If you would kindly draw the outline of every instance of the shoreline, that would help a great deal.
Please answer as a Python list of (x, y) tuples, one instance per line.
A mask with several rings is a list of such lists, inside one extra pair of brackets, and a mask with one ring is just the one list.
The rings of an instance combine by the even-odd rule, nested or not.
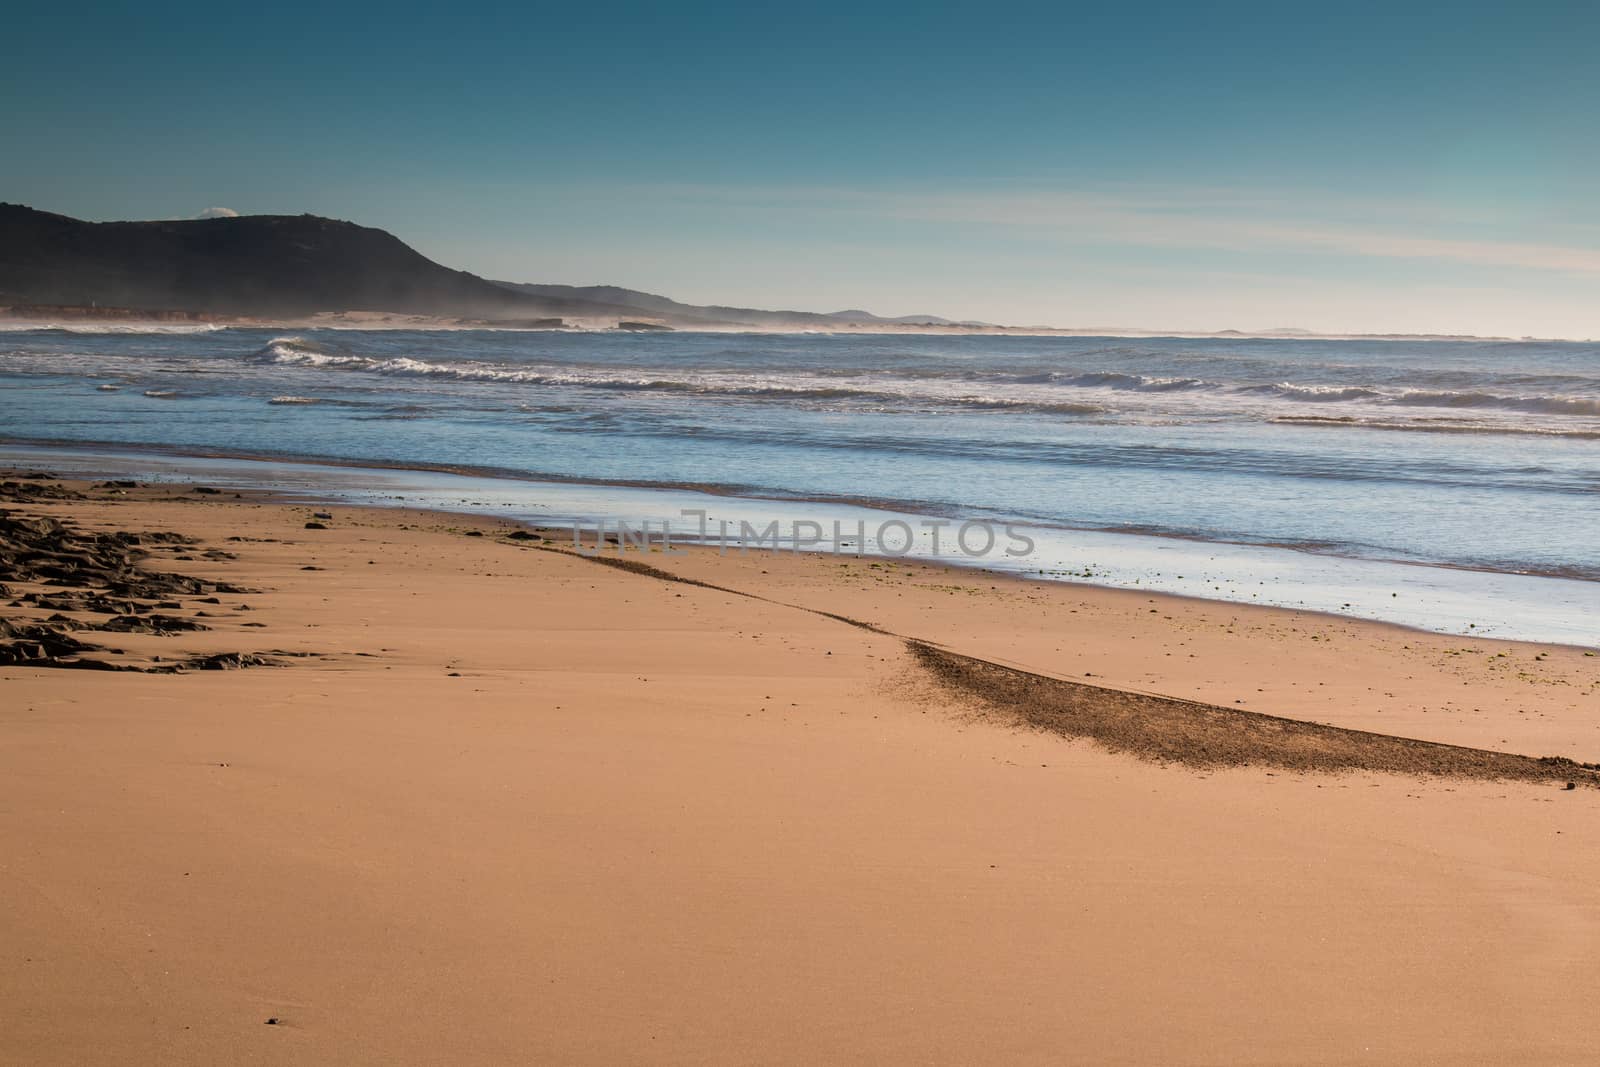
[[(890, 559), (916, 559), (1033, 581), (1083, 584), (1110, 589), (1140, 589), (1216, 603), (1274, 607), (1388, 624), (1416, 631), (1469, 638), (1488, 637), (1591, 649), (1600, 647), (1600, 626), (1582, 623), (1600, 609), (1600, 582), (1578, 577), (1324, 553), (1286, 545), (1211, 540), (1150, 531), (1132, 532), (1017, 522), (1018, 529), (1056, 539), (1056, 558), (1007, 565), (1004, 559), (971, 559), (948, 555), (931, 557), (915, 545), (903, 554), (881, 551), (832, 553)], [(122, 477), (141, 464), (164, 460), (174, 469), (138, 477), (205, 477), (205, 465), (238, 464), (245, 485), (260, 487), (290, 469), (312, 472), (306, 481), (364, 472), (391, 477), (410, 475), (462, 480), (459, 485), (437, 484), (420, 493), (386, 494), (382, 488), (308, 484), (301, 497), (330, 503), (392, 505), (397, 500), (435, 498), (424, 507), (461, 514), (496, 513), (468, 498), (523, 489), (520, 504), (501, 502), (500, 512), (516, 507), (518, 520), (536, 524), (565, 498), (588, 498), (599, 510), (570, 506), (552, 514), (557, 525), (625, 517), (655, 501), (658, 510), (640, 512), (649, 523), (686, 502), (742, 510), (747, 517), (803, 519), (849, 516), (851, 521), (955, 521), (936, 514), (903, 510), (891, 502), (744, 494), (722, 486), (584, 480), (455, 465), (411, 465), (321, 457), (287, 457), (215, 449), (66, 442), (35, 443), (0, 436), (0, 460), (45, 466), (77, 463), (98, 477)], [(1263, 601), (1251, 578), (1260, 568), (1272, 573), (1297, 570), (1322, 602), (1280, 594)], [(1385, 602), (1380, 591), (1395, 590), (1397, 583), (1411, 596), (1433, 597), (1434, 617)], [(1207, 569), (1223, 575), (1221, 583), (1158, 571), (1160, 553), (1175, 547), (1189, 556), (1166, 561), (1168, 568)], [(1524, 611), (1546, 611), (1507, 631), (1507, 597), (1520, 598)], [(1108, 568), (1081, 560), (1096, 551), (1124, 561)], [(1472, 620), (1500, 613), (1499, 630)], [(455, 505), (444, 498), (462, 492)], [(678, 544), (690, 542), (680, 529)]]
[[(350, 458), (311, 453), (274, 453), (191, 446), (20, 437), (0, 434), (0, 448), (34, 449), (44, 452), (107, 454), (136, 461), (140, 457), (228, 461), (403, 473), (440, 474), (493, 481), (592, 488), (608, 488), (691, 493), (734, 500), (784, 505), (799, 504), (862, 509), (932, 519), (960, 520), (960, 512), (930, 502), (881, 497), (786, 494), (767, 488), (729, 483), (679, 481), (675, 482), (596, 478), (487, 466)], [(1582, 572), (1498, 569), (1486, 566), (1375, 555), (1365, 556), (1332, 551), (1333, 544), (1280, 541), (1223, 539), (1163, 529), (1076, 525), (1033, 519), (994, 519), (981, 520), (1046, 531), (1168, 540), (1199, 546), (1276, 550), (1329, 559), (1524, 578), (1543, 578), (1600, 584), (1600, 576), (1590, 576)]]
[[(354, 516), (358, 527), (410, 529), (417, 523), (494, 544), (551, 554), (658, 580), (687, 584), (841, 622), (908, 644), (914, 653), (923, 647), (1047, 681), (1128, 696), (1182, 701), (1187, 682), (1183, 668), (1150, 678), (1164, 677), (1167, 684), (1137, 685), (1126, 675), (1085, 672), (1086, 683), (992, 640), (973, 646), (934, 641), (917, 627), (839, 612), (830, 601), (839, 568), (894, 586), (897, 601), (917, 585), (950, 596), (995, 594), (1018, 603), (1044, 602), (1051, 611), (1151, 614), (1164, 619), (1200, 620), (1232, 637), (1241, 632), (1305, 633), (1311, 642), (1351, 639), (1360, 645), (1453, 657), (1470, 652), (1491, 665), (1502, 659), (1531, 658), (1536, 665), (1553, 657), (1569, 675), (1557, 683), (1575, 689), (1578, 699), (1600, 698), (1600, 659), (1584, 646), (1473, 635), (1449, 635), (1383, 621), (1315, 611), (1077, 582), (1062, 582), (963, 565), (957, 561), (751, 548), (745, 549), (683, 543), (664, 554), (659, 547), (623, 548), (611, 537), (601, 551), (581, 551), (569, 541), (567, 528), (541, 526), (513, 517), (407, 503), (359, 503), (274, 488), (217, 487), (193, 481), (157, 481), (139, 486), (141, 498), (131, 505), (231, 506), (229, 498), (251, 508), (306, 521), (306, 529), (325, 530), (333, 515)], [(1412, 719), (1417, 728), (1401, 733), (1340, 710), (1327, 719), (1293, 707), (1281, 715), (1284, 721), (1326, 725), (1407, 741), (1461, 746), (1463, 738)], [(1600, 726), (1591, 742), (1583, 732), (1565, 735), (1570, 751), (1534, 752), (1600, 765)], [(1227, 688), (1250, 689), (1248, 671), (1233, 671), (1207, 697), (1216, 710), (1227, 711)], [(776, 573), (798, 582), (808, 595), (790, 600), (768, 588), (768, 575)], [(974, 640), (984, 628), (975, 621), (956, 626)], [(1511, 753), (1520, 751), (1479, 740), (1466, 745)], [(103, 502), (116, 506), (129, 492), (115, 488)], [(112, 475), (96, 486), (140, 485)], [(1129, 636), (1133, 640), (1157, 636), (1138, 625)], [(44, 474), (37, 484), (61, 484), (62, 478)], [(1233, 705), (1255, 705), (1258, 701), (1233, 698)], [(908, 582), (904, 589), (895, 587), (896, 576)], [(88, 487), (68, 476), (64, 484)], [(1237, 709), (1259, 715), (1259, 707)]]

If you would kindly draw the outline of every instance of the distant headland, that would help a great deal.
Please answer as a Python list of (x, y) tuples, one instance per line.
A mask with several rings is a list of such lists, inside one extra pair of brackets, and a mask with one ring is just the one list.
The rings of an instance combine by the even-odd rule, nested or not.
[(0, 317), (30, 321), (209, 322), (247, 324), (305, 323), (367, 327), (554, 329), (801, 331), (1308, 338), (1343, 337), (1462, 339), (1460, 335), (1320, 334), (1298, 329), (1200, 331), (1114, 327), (1009, 326), (924, 315), (886, 317), (856, 309), (828, 313), (687, 304), (658, 295), (614, 286), (516, 283), (488, 279), (436, 263), (384, 230), (312, 215), (266, 215), (127, 222), (89, 222), (20, 205), (0, 204)]

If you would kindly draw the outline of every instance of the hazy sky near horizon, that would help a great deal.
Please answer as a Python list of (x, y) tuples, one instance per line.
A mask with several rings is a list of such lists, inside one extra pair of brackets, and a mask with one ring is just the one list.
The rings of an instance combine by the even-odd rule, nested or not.
[(0, 52), (0, 198), (95, 220), (194, 216), (213, 206), (249, 213), (314, 213), (381, 226), (446, 264), (506, 280), (619, 284), (695, 302), (944, 315), (1021, 324), (1213, 329), (1294, 326), (1323, 329), (1600, 337), (1600, 6), (1590, 3), (1411, 5), (1193, 4), (848, 4), (318, 5), (13, 5)]

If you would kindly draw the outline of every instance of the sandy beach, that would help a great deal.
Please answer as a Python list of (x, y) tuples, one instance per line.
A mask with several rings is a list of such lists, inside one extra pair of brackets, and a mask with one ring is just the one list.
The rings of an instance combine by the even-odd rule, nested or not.
[[(85, 536), (172, 530), (189, 538), (116, 543), (142, 570), (191, 577), (193, 589), (124, 598), (122, 613), (49, 606), (71, 584), (5, 577), (8, 626), (48, 626), (99, 649), (59, 655), (142, 671), (0, 665), (0, 997), (6, 1005), (0, 1062), (321, 1063), (1588, 1063), (1600, 1035), (1600, 829), (1593, 763), (1600, 760), (1600, 661), (1591, 650), (1443, 636), (1329, 616), (857, 558), (700, 550), (598, 563), (504, 522), (400, 509), (323, 508), (254, 495), (27, 479), (6, 490), (8, 521), (53, 520)], [(267, 665), (207, 670), (206, 658), (243, 653)], [(207, 626), (197, 631), (137, 622), (158, 616)]]

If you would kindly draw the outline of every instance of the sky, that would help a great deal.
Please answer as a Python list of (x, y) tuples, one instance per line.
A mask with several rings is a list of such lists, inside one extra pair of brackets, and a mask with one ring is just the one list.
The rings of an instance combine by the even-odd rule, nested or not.
[(214, 207), (247, 214), (320, 214), (384, 228), (446, 264), (504, 280), (624, 285), (698, 303), (911, 314), (1063, 326), (1600, 336), (1600, 4), (1396, 4), (562, 4), (285, 3), (10, 4), (0, 48), (0, 199), (94, 220), (194, 217)]

